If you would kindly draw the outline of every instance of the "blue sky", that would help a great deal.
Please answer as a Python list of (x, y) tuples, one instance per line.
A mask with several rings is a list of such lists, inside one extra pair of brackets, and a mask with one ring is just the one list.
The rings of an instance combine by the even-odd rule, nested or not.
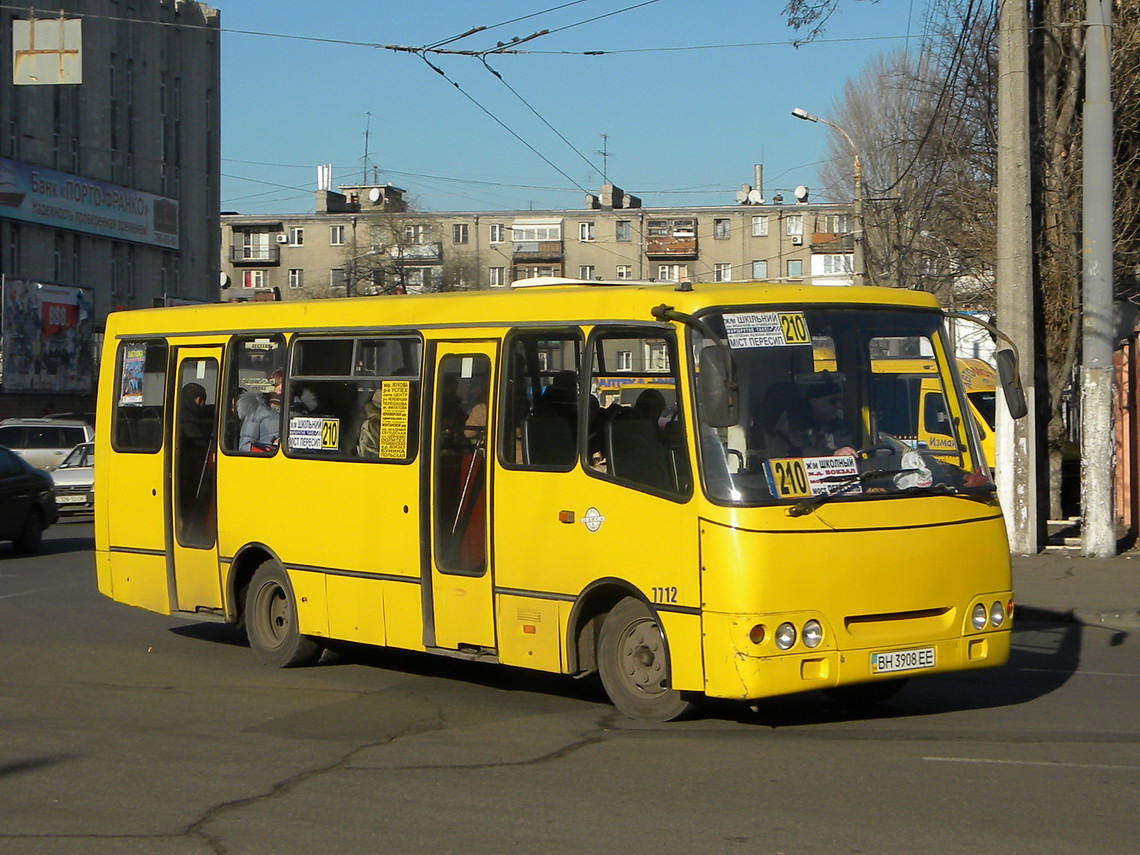
[[(385, 0), (215, 0), (222, 22), (222, 210), (244, 213), (304, 213), (312, 210), (317, 164), (332, 163), (334, 186), (375, 180), (403, 188), (417, 209), (428, 211), (581, 208), (585, 191), (596, 192), (604, 176), (650, 206), (733, 204), (739, 185), (752, 182), (754, 163), (764, 163), (765, 198), (804, 184), (818, 202), (832, 199), (815, 176), (831, 130), (792, 118), (796, 105), (827, 118), (848, 79), (877, 53), (919, 46), (927, 0), (845, 0), (820, 41), (797, 48), (781, 14), (785, 0), (496, 0), (430, 0), (414, 3)], [(466, 31), (540, 13), (450, 44), (449, 48), (480, 50), (547, 28), (551, 33), (521, 45), (522, 55), (488, 55), (486, 64), (471, 56), (428, 56), (445, 78), (415, 54), (384, 49), (385, 44), (422, 48)]]

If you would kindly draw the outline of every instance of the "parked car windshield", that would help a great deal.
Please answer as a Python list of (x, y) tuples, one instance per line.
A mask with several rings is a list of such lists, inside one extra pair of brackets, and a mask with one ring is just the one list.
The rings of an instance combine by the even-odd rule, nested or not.
[(84, 467), (92, 467), (94, 464), (94, 445), (91, 443), (84, 443), (77, 446), (69, 453), (61, 464), (59, 468)]
[[(697, 375), (702, 480), (708, 496), (716, 501), (735, 504), (757, 504), (831, 497), (845, 500), (915, 495), (918, 491), (992, 494), (993, 484), (960, 392), (961, 387), (943, 335), (941, 316), (934, 312), (852, 308), (746, 307), (706, 314), (700, 317), (719, 341), (694, 333), (691, 338)], [(701, 384), (721, 383), (722, 372), (701, 372), (702, 357), (718, 352), (722, 361), (727, 349), (734, 367), (737, 405), (735, 422), (724, 428), (725, 417), (711, 416), (706, 404), (717, 397)]]

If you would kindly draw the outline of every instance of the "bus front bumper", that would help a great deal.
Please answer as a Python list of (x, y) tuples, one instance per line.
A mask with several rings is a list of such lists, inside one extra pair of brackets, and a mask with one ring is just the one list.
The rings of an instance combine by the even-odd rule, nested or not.
[(755, 699), (875, 681), (949, 673), (1003, 665), (1008, 661), (1011, 636), (1008, 628), (916, 643), (886, 644), (838, 649), (833, 646), (807, 651), (800, 642), (789, 652), (778, 652), (771, 637), (754, 646), (755, 652), (745, 649), (739, 644), (717, 645), (719, 656), (714, 656), (710, 638), (725, 635), (714, 630), (719, 623), (722, 631), (739, 639), (740, 616), (705, 614), (705, 695), (712, 697), (734, 699)]

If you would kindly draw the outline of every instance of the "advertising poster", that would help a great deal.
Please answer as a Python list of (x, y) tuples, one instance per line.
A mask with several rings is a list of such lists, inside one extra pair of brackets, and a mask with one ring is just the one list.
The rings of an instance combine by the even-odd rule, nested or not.
[(91, 289), (72, 286), (62, 286), (4, 277), (2, 301), (3, 387), (5, 391), (51, 392), (85, 394), (91, 392), (94, 372), (93, 343), (93, 294)]

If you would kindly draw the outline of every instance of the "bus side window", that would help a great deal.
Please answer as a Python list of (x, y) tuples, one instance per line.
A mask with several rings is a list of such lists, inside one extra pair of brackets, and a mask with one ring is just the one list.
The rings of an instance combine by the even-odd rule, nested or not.
[(283, 375), (285, 343), (282, 335), (236, 336), (228, 347), (225, 390), (221, 404), (225, 407), (222, 428), (221, 446), (224, 452), (262, 456), (271, 456), (276, 453), (281, 438), (283, 405), (280, 389), (274, 385)]
[(507, 467), (566, 471), (573, 467), (578, 458), (577, 439), (580, 401), (579, 376), (581, 362), (582, 338), (580, 330), (515, 331), (509, 338), (505, 351), (504, 394), (501, 410), (501, 437), (500, 458)]
[(372, 338), (300, 337), (294, 344), (286, 390), (287, 405), (286, 446), (289, 455), (325, 459), (407, 462), (416, 455), (422, 344), (418, 338), (393, 336)]
[(663, 493), (685, 495), (691, 490), (692, 482), (687, 443), (684, 431), (677, 370), (676, 343), (671, 333), (655, 330), (620, 328), (597, 328), (591, 340), (591, 390), (606, 391), (610, 404), (591, 417), (588, 441), (591, 469), (594, 474), (633, 486)]
[(119, 347), (116, 377), (115, 400), (112, 422), (112, 444), (115, 450), (121, 452), (154, 453), (162, 447), (163, 431), (163, 400), (165, 392), (167, 357), (167, 344), (161, 340), (125, 341)]

